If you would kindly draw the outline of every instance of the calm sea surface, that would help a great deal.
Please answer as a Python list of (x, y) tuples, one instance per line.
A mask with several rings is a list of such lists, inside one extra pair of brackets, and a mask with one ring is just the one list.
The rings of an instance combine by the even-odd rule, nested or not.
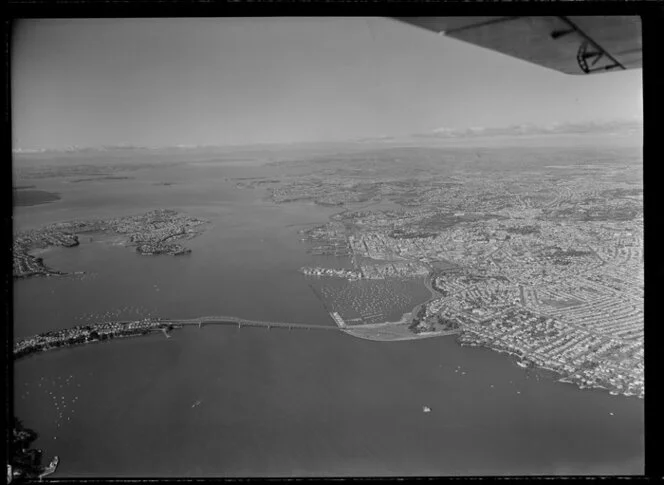
[[(518, 367), (507, 357), (488, 350), (459, 347), (453, 337), (389, 343), (364, 341), (336, 332), (271, 330), (211, 326), (174, 332), (172, 338), (149, 336), (50, 352), (19, 361), (15, 367), (15, 413), (41, 435), (36, 444), (48, 456), (59, 454), (61, 463), (56, 476), (220, 476), (539, 474), (643, 473), (643, 401), (575, 388)], [(326, 325), (334, 324), (298, 269), (304, 265), (342, 266), (346, 261), (309, 255), (297, 232), (305, 223), (323, 223), (335, 210), (304, 204), (275, 206), (261, 199), (263, 191), (237, 189), (226, 177), (271, 175), (265, 168), (201, 165), (135, 173), (133, 180), (70, 184), (54, 179), (39, 182), (39, 188), (61, 192), (63, 199), (53, 204), (18, 208), (14, 218), (18, 229), (82, 217), (108, 217), (139, 213), (154, 208), (174, 208), (213, 221), (205, 234), (186, 243), (194, 252), (182, 257), (143, 257), (100, 236), (82, 237), (80, 247), (51, 249), (44, 253), (46, 263), (58, 269), (88, 272), (83, 278), (28, 279), (14, 284), (15, 337), (102, 319), (133, 318), (138, 316), (191, 317), (215, 314)], [(154, 186), (154, 182), (177, 182), (171, 186)]]

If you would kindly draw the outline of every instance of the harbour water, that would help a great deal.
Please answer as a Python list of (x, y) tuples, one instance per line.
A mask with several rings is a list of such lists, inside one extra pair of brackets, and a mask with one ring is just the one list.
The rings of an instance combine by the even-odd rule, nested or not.
[[(161, 334), (55, 351), (21, 360), (15, 366), (15, 414), (40, 435), (35, 446), (61, 458), (55, 477), (396, 475), (579, 474), (643, 473), (643, 400), (576, 388), (516, 365), (511, 357), (482, 349), (461, 347), (450, 337), (387, 343), (356, 339), (341, 333), (273, 330), (211, 326), (175, 331), (169, 340)], [(207, 233), (186, 243), (194, 252), (182, 257), (143, 257), (108, 240), (82, 237), (80, 247), (50, 249), (42, 255), (49, 266), (66, 271), (86, 271), (85, 277), (27, 279), (14, 286), (14, 333), (17, 338), (102, 317), (110, 320), (146, 315), (177, 318), (221, 314), (248, 318), (328, 325), (335, 324), (298, 269), (303, 266), (343, 266), (333, 258), (309, 255), (296, 230), (303, 223), (322, 223), (337, 210), (306, 204), (273, 205), (261, 198), (262, 191), (236, 189), (228, 176), (256, 176), (250, 167), (204, 165), (138, 174), (130, 181), (99, 183), (93, 192), (79, 184), (70, 189), (57, 179), (42, 187), (64, 194), (61, 202), (16, 209), (17, 229), (81, 217), (113, 217), (161, 207), (176, 209), (212, 220)], [(174, 181), (176, 186), (154, 186), (154, 180)]]

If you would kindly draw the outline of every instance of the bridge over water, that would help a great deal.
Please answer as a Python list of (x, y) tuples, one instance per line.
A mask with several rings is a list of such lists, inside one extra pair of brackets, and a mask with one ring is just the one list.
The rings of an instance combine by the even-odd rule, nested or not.
[(299, 323), (266, 321), (244, 319), (232, 316), (208, 316), (199, 318), (187, 319), (161, 320), (161, 322), (169, 324), (187, 326), (197, 326), (201, 328), (206, 325), (233, 325), (239, 328), (243, 327), (257, 327), (266, 328), (269, 330), (273, 328), (293, 330), (316, 330), (339, 331), (338, 326), (303, 324)]

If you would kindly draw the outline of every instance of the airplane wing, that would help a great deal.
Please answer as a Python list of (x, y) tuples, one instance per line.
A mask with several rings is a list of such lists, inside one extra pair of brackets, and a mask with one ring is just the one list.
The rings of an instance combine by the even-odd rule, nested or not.
[(641, 22), (639, 16), (590, 16), (552, 17), (399, 17), (398, 20), (441, 34), (568, 74), (590, 74), (637, 68), (642, 66)]

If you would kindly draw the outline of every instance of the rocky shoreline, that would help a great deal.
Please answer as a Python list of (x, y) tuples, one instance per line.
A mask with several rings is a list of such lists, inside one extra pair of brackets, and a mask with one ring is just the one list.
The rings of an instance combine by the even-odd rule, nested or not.
[(42, 461), (43, 453), (41, 449), (32, 448), (33, 443), (37, 440), (38, 436), (35, 431), (24, 426), (18, 418), (14, 417), (13, 423), (12, 437), (10, 443), (11, 451), (7, 468), (7, 483), (29, 479), (40, 479), (55, 472), (59, 463), (59, 459), (56, 455), (51, 462), (46, 466), (42, 465)]

